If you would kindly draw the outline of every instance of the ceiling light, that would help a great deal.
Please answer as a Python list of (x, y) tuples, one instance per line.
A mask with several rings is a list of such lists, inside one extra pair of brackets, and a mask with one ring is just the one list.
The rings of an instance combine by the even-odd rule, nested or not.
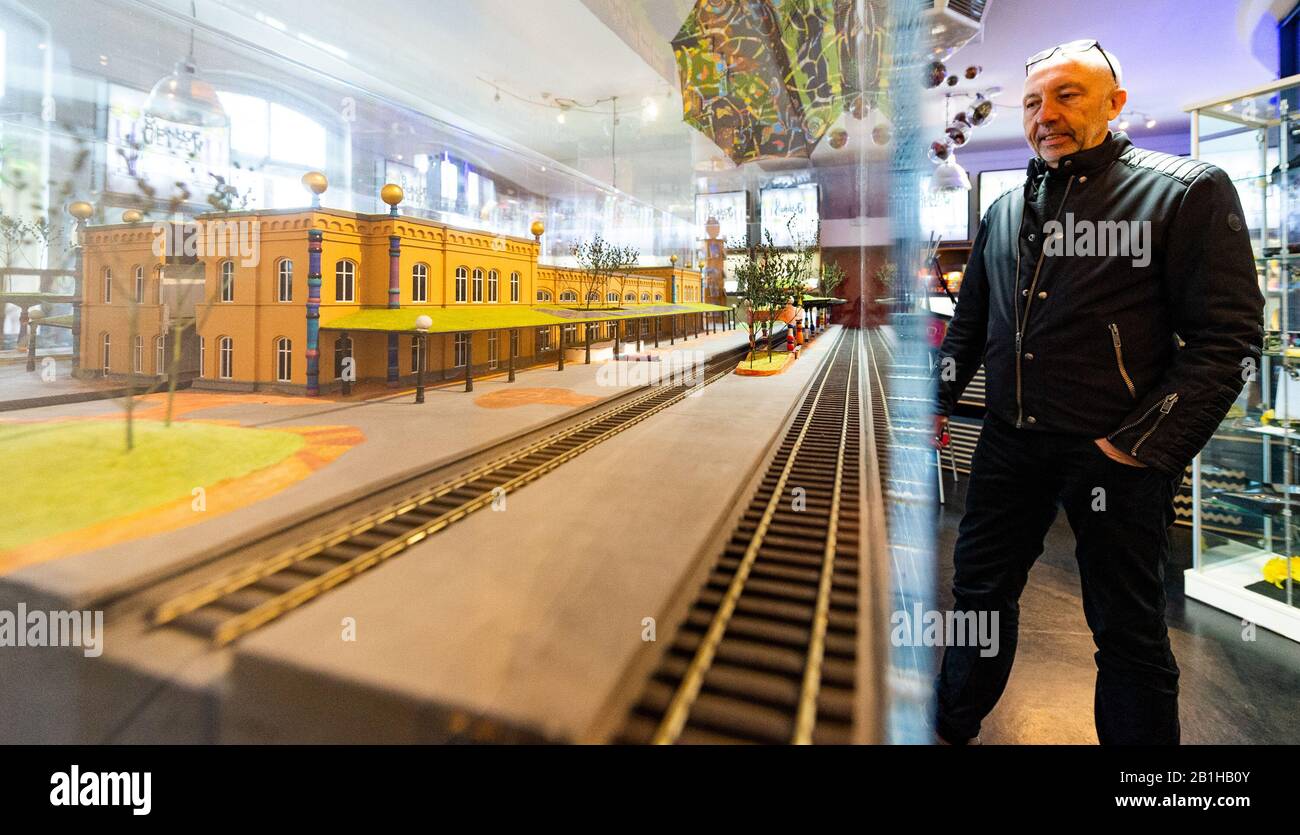
[(1130, 121), (1126, 118), (1120, 120), (1117, 126), (1119, 130), (1128, 130), (1130, 126)]
[(1157, 121), (1153, 118), (1148, 118), (1145, 123), (1145, 127), (1148, 129), (1154, 129), (1157, 125)]
[(642, 116), (645, 121), (653, 121), (657, 119), (658, 115), (658, 105), (652, 98), (646, 97), (642, 103)]
[(970, 191), (971, 183), (968, 173), (956, 161), (955, 151), (950, 153), (948, 159), (934, 169), (930, 183), (931, 190), (936, 192), (951, 191)]
[(566, 121), (566, 117), (565, 113), (562, 109), (556, 116), (556, 120), (559, 124), (563, 125)]
[(171, 74), (162, 78), (152, 87), (145, 106), (145, 113), (158, 119), (174, 123), (207, 128), (229, 128), (230, 120), (212, 86), (198, 77), (196, 64), (194, 60), (194, 31), (191, 27), (188, 57), (175, 63)]

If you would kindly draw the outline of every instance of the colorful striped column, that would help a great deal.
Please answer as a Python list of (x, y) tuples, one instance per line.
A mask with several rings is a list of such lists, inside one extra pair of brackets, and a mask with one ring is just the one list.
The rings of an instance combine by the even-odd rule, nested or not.
[(319, 314), (321, 295), (321, 258), (323, 230), (313, 229), (308, 231), (308, 247), (309, 259), (307, 283), (308, 287), (308, 296), (306, 305), (307, 335), (307, 396), (319, 396)]
[[(388, 308), (393, 309), (400, 308), (400, 236), (392, 234), (389, 238), (389, 271)], [(398, 349), (398, 334), (394, 332), (388, 335), (388, 353), (387, 384), (391, 387), (399, 386)], [(397, 214), (397, 209), (395, 205), (391, 211), (392, 216)]]

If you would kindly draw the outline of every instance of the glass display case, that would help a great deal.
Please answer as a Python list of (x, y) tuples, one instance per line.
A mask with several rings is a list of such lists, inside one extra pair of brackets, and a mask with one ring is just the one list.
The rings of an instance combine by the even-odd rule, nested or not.
[(1246, 385), (1216, 433), (1192, 465), (1193, 565), (1186, 573), (1186, 595), (1238, 616), (1247, 622), (1300, 641), (1300, 487), (1297, 483), (1300, 451), (1300, 271), (1300, 75), (1269, 84), (1191, 106), (1191, 156), (1224, 168), (1237, 186), (1253, 246), (1260, 289), (1265, 296), (1265, 343), (1258, 369), (1250, 358), (1242, 361)]

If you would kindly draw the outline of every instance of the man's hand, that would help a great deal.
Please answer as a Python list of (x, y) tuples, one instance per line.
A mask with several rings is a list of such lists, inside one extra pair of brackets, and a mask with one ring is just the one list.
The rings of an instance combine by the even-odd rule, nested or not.
[(1105, 438), (1095, 439), (1094, 443), (1098, 446), (1105, 455), (1115, 461), (1129, 466), (1140, 467), (1145, 467), (1147, 466), (1134, 457), (1121, 451), (1112, 444)]

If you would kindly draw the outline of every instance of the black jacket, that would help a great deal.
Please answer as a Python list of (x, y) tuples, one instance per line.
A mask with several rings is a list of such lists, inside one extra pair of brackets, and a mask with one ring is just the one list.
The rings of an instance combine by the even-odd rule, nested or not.
[(1030, 162), (1024, 187), (1006, 192), (987, 211), (975, 240), (939, 362), (939, 409), (946, 415), (982, 363), (986, 365), (986, 408), (1020, 428), (1109, 438), (1119, 449), (1170, 475), (1181, 472), (1211, 436), (1260, 362), (1263, 300), (1257, 284), (1254, 256), (1237, 193), (1226, 172), (1207, 163), (1134, 148), (1125, 134), (1118, 132), (1096, 147), (1066, 157), (1052, 170), (1040, 158)]

